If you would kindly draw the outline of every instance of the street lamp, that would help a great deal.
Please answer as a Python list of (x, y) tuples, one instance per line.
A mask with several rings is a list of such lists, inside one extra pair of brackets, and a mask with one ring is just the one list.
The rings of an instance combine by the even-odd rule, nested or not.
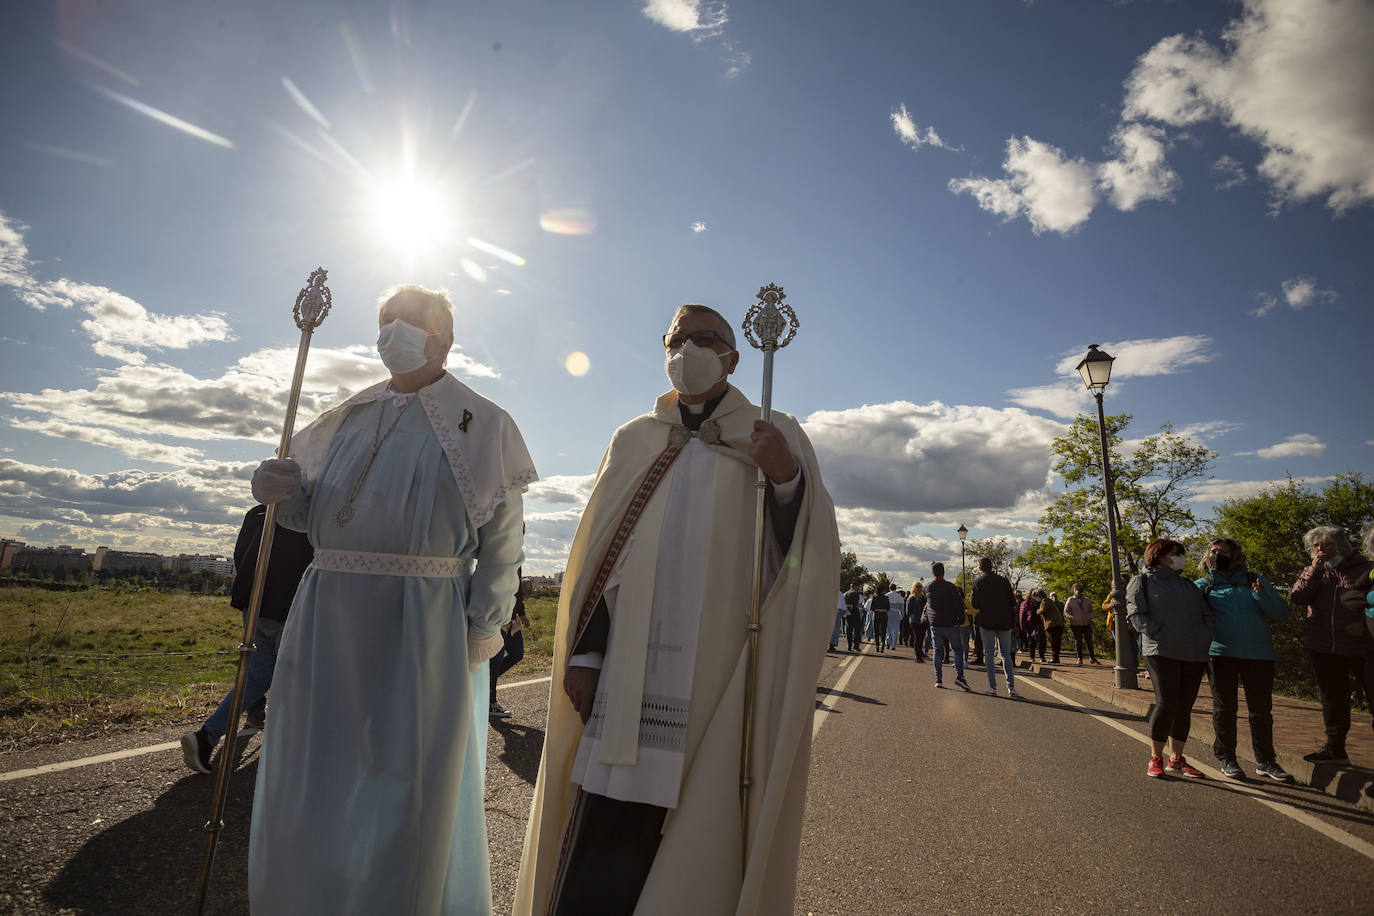
[(965, 558), (965, 542), (968, 532), (962, 523), (957, 530), (961, 545), (961, 587), (967, 588)]
[(1115, 614), (1115, 628), (1116, 660), (1114, 672), (1116, 688), (1138, 688), (1134, 645), (1126, 618), (1116, 525), (1117, 514), (1110, 463), (1102, 394), (1109, 381), (1114, 357), (1098, 349), (1098, 344), (1092, 344), (1076, 368), (1096, 400), (1102, 459), (1108, 537), (1110, 548), (1112, 576), (1112, 597)]

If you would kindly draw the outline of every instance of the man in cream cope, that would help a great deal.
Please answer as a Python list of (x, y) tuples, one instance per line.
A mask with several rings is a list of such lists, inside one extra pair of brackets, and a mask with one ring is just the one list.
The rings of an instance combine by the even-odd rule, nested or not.
[[(516, 892), (515, 914), (791, 914), (816, 683), (839, 580), (839, 546), (832, 503), (824, 489), (811, 445), (795, 419), (775, 412), (773, 425), (727, 379), (739, 362), (731, 326), (722, 316), (702, 305), (680, 307), (663, 341), (672, 391), (658, 398), (653, 410), (615, 431), (570, 550), (559, 607), (548, 727)], [(748, 642), (746, 628), (752, 600), (757, 470), (768, 477), (765, 566), (747, 851), (741, 847), (740, 764)]]
[(392, 377), (349, 398), (294, 435), (290, 459), (264, 461), (252, 478), (257, 500), (278, 505), (277, 523), (307, 533), (316, 555), (300, 584), (281, 643), (254, 801), (249, 856), (250, 903), (253, 914), (490, 913), (491, 896), (483, 801), (488, 689), (487, 660), (502, 647), (501, 626), (510, 619), (522, 559), (522, 492), (537, 476), (519, 431), (507, 413), (443, 369), (453, 338), (452, 306), (443, 294), (410, 285), (390, 292), (380, 305), (378, 350)]

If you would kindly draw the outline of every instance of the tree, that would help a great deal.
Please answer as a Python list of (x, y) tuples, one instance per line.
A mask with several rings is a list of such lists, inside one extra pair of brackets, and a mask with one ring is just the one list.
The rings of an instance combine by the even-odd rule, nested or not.
[(867, 568), (858, 562), (857, 556), (853, 551), (842, 551), (840, 566), (840, 589), (847, 592), (852, 588), (864, 589), (865, 585), (873, 581), (873, 576)]
[[(1117, 511), (1115, 524), (1125, 578), (1140, 572), (1145, 545), (1162, 536), (1186, 541), (1196, 535), (1199, 523), (1190, 507), (1193, 484), (1206, 479), (1217, 453), (1174, 432), (1171, 424), (1163, 424), (1161, 432), (1145, 438), (1128, 457), (1121, 454), (1122, 434), (1132, 419), (1127, 413), (1105, 418)], [(1029, 566), (1045, 588), (1066, 595), (1072, 582), (1081, 582), (1089, 596), (1103, 596), (1111, 590), (1110, 558), (1098, 424), (1095, 417), (1079, 415), (1064, 436), (1054, 439), (1055, 469), (1067, 486), (1042, 515), (1038, 523), (1045, 541), (1037, 540), (1026, 553)]]
[(969, 559), (969, 566), (976, 571), (978, 560), (985, 557), (991, 559), (993, 570), (1009, 578), (1014, 589), (1019, 587), (1020, 582), (1029, 571), (1030, 565), (1026, 554), (1018, 550), (1005, 535), (996, 537), (970, 540), (966, 543), (966, 552)]

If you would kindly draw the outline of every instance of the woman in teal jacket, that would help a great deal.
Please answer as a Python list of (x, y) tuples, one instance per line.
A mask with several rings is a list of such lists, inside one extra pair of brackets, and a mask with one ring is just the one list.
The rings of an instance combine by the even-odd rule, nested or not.
[(1244, 687), (1252, 745), (1259, 774), (1287, 783), (1294, 780), (1277, 762), (1273, 741), (1272, 695), (1276, 666), (1276, 657), (1269, 626), (1270, 621), (1283, 621), (1290, 615), (1288, 604), (1264, 577), (1248, 571), (1244, 551), (1234, 539), (1220, 538), (1211, 541), (1199, 565), (1204, 577), (1197, 580), (1215, 616), (1215, 636), (1210, 647), (1210, 676), (1213, 698), (1214, 751), (1224, 776), (1235, 779), (1246, 778), (1236, 759), (1238, 694), (1238, 684)]

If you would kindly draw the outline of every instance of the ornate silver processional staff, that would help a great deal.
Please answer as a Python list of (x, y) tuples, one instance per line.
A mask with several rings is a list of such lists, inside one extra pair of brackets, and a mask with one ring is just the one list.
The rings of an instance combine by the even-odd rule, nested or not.
[[(756, 483), (755, 547), (751, 614), (747, 627), (749, 638), (749, 653), (747, 661), (740, 786), (743, 860), (747, 868), (749, 807), (750, 791), (753, 783), (751, 769), (753, 724), (757, 679), (761, 607), (764, 595), (765, 524), (766, 476), (760, 468)], [(786, 297), (783, 288), (771, 283), (758, 291), (756, 303), (749, 308), (742, 325), (746, 337), (752, 346), (763, 351), (763, 382), (761, 402), (761, 420), (771, 422), (772, 381), (774, 353), (789, 344), (795, 336), (799, 324), (793, 308), (783, 303)]]
[[(221, 829), (231, 773), (237, 760), (236, 735), (251, 655), (256, 649), (253, 639), (259, 614), (275, 529), (276, 503), (267, 506), (260, 539), (249, 606), (245, 615), (243, 638), (240, 645), (237, 671), (228, 712), (227, 725), (218, 760), (211, 815), (204, 827), (207, 837), (194, 906), (196, 916), (202, 915), (207, 900), (217, 842)], [(327, 270), (317, 267), (296, 299), (293, 314), (301, 335), (277, 458), (283, 459), (288, 456), (312, 333), (325, 319), (332, 304), (331, 292), (325, 284)]]

